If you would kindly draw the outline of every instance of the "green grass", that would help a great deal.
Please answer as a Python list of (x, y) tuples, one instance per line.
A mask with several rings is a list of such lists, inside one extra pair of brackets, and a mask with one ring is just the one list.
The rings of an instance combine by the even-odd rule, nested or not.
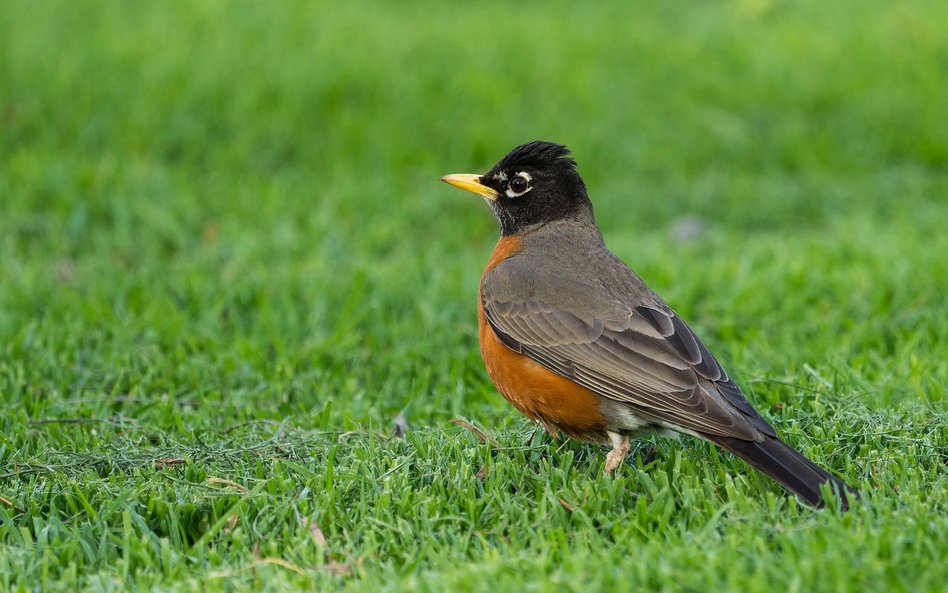
[[(685, 6), (627, 2), (510, 4), (179, 2), (157, 3), (34, 2), (0, 2), (0, 497), (0, 591), (273, 591), (301, 589), (368, 591), (946, 591), (948, 546), (948, 118), (948, 5), (942, 2), (695, 2)], [(847, 514), (811, 511), (736, 460), (692, 439), (643, 441), (615, 478), (602, 477), (602, 450), (536, 434), (491, 387), (477, 354), (474, 309), (477, 279), (497, 233), (479, 201), (436, 181), (445, 173), (483, 171), (514, 145), (540, 137), (571, 145), (586, 178), (608, 243), (695, 327), (786, 440), (865, 491), (864, 501)], [(705, 232), (685, 242), (670, 231), (683, 216), (698, 217)], [(488, 444), (449, 420), (464, 417), (491, 436)], [(391, 422), (401, 412), (412, 430), (395, 439)]]

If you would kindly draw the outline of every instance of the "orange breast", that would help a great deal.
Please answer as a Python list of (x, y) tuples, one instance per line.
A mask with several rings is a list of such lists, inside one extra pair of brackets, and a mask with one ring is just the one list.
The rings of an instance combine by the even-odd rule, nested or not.
[[(487, 371), (496, 387), (508, 401), (529, 418), (540, 421), (549, 428), (556, 428), (575, 438), (599, 442), (605, 439), (604, 429), (606, 421), (599, 407), (599, 396), (574, 382), (549, 370), (526, 356), (513, 351), (501, 342), (487, 321), (481, 296), (479, 290), (478, 299), (478, 334), (481, 354)], [(488, 272), (501, 262), (513, 255), (522, 247), (518, 237), (502, 237), (497, 244), (484, 272)]]

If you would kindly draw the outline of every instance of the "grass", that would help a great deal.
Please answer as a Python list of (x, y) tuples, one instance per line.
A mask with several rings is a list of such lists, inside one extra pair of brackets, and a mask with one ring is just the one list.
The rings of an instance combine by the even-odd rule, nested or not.
[[(449, 7), (438, 4), (191, 2), (148, 3), (26, 2), (0, 3), (0, 528), (0, 591), (279, 591), (283, 590), (424, 591), (946, 591), (948, 548), (948, 234), (948, 120), (946, 6), (937, 2), (835, 4), (750, 1), (663, 5), (640, 3), (498, 3)], [(865, 491), (864, 502), (847, 514), (807, 510), (740, 462), (694, 440), (641, 442), (615, 478), (603, 477), (600, 449), (537, 435), (490, 386), (477, 354), (473, 303), (479, 274), (497, 232), (478, 201), (436, 182), (443, 173), (484, 171), (512, 146), (539, 137), (573, 147), (610, 246), (688, 319), (786, 440)], [(673, 231), (688, 216), (702, 231), (683, 241)], [(460, 417), (486, 432), (487, 442), (449, 420)], [(392, 422), (401, 413), (411, 429), (397, 439)]]

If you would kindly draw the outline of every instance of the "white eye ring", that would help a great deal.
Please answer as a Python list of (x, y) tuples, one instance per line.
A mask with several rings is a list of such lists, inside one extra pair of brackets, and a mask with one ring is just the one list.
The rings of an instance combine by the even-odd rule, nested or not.
[[(526, 172), (518, 172), (510, 181), (506, 190), (505, 189), (505, 194), (508, 198), (512, 198), (521, 196), (533, 189), (533, 185), (529, 185), (533, 178)], [(523, 189), (518, 191), (514, 189), (514, 185), (524, 185)]]

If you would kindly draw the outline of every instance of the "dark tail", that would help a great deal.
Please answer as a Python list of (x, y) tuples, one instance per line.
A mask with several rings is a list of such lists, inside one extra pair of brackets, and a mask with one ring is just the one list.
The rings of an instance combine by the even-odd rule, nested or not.
[(859, 499), (858, 492), (808, 459), (800, 453), (776, 438), (765, 437), (764, 441), (756, 442), (726, 437), (706, 437), (712, 442), (743, 459), (755, 468), (773, 479), (789, 491), (797, 495), (810, 505), (820, 509), (825, 505), (820, 489), (822, 484), (830, 482), (841, 503), (842, 510), (849, 510), (849, 499)]

